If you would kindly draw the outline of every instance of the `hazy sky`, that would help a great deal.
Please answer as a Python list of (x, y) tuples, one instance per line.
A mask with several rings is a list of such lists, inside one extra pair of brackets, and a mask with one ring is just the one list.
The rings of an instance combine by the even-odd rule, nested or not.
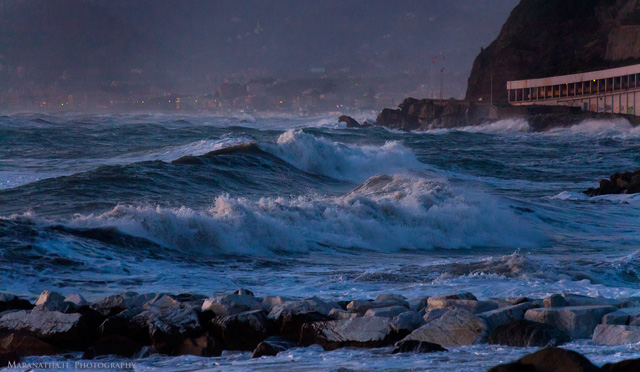
[(474, 58), (480, 50), (494, 39), (517, 0), (229, 0), (193, 1), (136, 0), (0, 0), (0, 92), (30, 85), (70, 89), (90, 89), (115, 80), (143, 81), (167, 88), (178, 87), (185, 90), (192, 81), (220, 81), (231, 76), (292, 78), (305, 76), (312, 66), (324, 67), (328, 71), (342, 70), (357, 76), (392, 76), (403, 72), (425, 80), (434, 68), (444, 67), (462, 93)]

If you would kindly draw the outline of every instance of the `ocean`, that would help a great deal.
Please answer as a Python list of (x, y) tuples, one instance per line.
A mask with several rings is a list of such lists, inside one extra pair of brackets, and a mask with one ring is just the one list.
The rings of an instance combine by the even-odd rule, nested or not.
[[(259, 116), (241, 115), (233, 117), (151, 114), (11, 114), (0, 118), (0, 290), (33, 300), (45, 288), (64, 294), (80, 293), (91, 301), (124, 291), (190, 293), (212, 296), (247, 287), (259, 296), (319, 297), (334, 300), (374, 298), (377, 294), (396, 293), (411, 298), (469, 291), (479, 298), (525, 296), (538, 298), (564, 292), (615, 298), (640, 296), (640, 194), (588, 197), (580, 193), (613, 173), (637, 169), (640, 162), (640, 128), (633, 128), (626, 120), (590, 121), (541, 133), (532, 132), (523, 119), (505, 120), (481, 126), (407, 133), (377, 127), (348, 129), (334, 117)], [(326, 353), (318, 347), (294, 349), (272, 358), (251, 359), (250, 353), (228, 352), (216, 358), (158, 356), (134, 361), (137, 370), (398, 371), (481, 371), (534, 350), (487, 345), (457, 348), (448, 353), (392, 355), (389, 349), (342, 349)], [(567, 344), (598, 364), (640, 356), (640, 346), (594, 347), (588, 339)], [(32, 361), (64, 360), (64, 356), (27, 358)]]

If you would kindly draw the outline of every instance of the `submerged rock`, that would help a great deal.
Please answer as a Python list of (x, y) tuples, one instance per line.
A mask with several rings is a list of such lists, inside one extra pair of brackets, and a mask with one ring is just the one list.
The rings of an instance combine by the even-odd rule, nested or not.
[(490, 369), (489, 372), (524, 372), (528, 371), (537, 372), (601, 372), (602, 370), (594, 365), (586, 358), (580, 354), (574, 351), (559, 348), (549, 347), (523, 357), (515, 362), (497, 366)]
[(498, 326), (491, 332), (488, 339), (488, 343), (514, 347), (533, 347), (558, 346), (570, 341), (570, 337), (564, 332), (550, 325), (526, 320), (516, 320), (506, 324)]
[(346, 124), (347, 128), (359, 128), (361, 127), (360, 123), (351, 117), (346, 115), (343, 115), (339, 117), (338, 120), (339, 123), (343, 122)]
[(583, 191), (583, 193), (590, 197), (612, 194), (632, 194), (640, 192), (640, 170), (636, 170), (633, 172), (616, 173), (611, 175), (609, 179), (602, 179), (599, 184), (598, 188), (593, 188)]
[(401, 340), (395, 344), (395, 348), (392, 352), (393, 354), (402, 353), (413, 352), (426, 353), (444, 351), (448, 350), (437, 344), (424, 341), (410, 340)]
[(278, 336), (271, 336), (266, 339), (259, 344), (258, 345), (253, 352), (252, 358), (259, 358), (263, 356), (276, 356), (280, 352), (293, 348), (297, 347), (297, 344), (293, 341), (289, 339)]

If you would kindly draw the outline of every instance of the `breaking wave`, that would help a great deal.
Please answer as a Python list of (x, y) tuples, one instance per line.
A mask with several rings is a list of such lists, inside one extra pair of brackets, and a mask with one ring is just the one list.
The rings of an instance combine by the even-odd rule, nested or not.
[(492, 197), (483, 194), (463, 193), (450, 187), (445, 183), (408, 175), (374, 176), (348, 194), (338, 197), (326, 197), (313, 195), (290, 198), (281, 197), (252, 200), (221, 195), (215, 198), (213, 205), (201, 211), (183, 207), (178, 209), (121, 205), (102, 215), (77, 216), (67, 224), (73, 228), (115, 228), (126, 234), (144, 238), (169, 248), (213, 255), (266, 255), (276, 252), (302, 253), (317, 250), (331, 249), (344, 250), (361, 249), (388, 252), (403, 250), (427, 250), (436, 248), (513, 247), (533, 246), (541, 240), (528, 223)]

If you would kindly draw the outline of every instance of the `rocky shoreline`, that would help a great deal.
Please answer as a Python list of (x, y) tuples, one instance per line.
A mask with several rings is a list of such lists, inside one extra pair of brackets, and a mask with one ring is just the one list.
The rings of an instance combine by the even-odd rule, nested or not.
[[(594, 298), (571, 294), (556, 294), (544, 299), (516, 298), (490, 298), (479, 301), (472, 293), (464, 293), (411, 299), (395, 294), (380, 295), (375, 298), (338, 301), (324, 300), (316, 297), (296, 299), (279, 296), (256, 297), (251, 291), (241, 289), (233, 293), (209, 298), (200, 295), (155, 293), (141, 294), (130, 292), (110, 296), (90, 304), (79, 294), (63, 296), (55, 292), (45, 291), (32, 303), (8, 294), (0, 294), (0, 367), (20, 362), (24, 357), (61, 354), (70, 351), (82, 352), (84, 360), (106, 355), (115, 355), (128, 358), (144, 358), (154, 354), (217, 357), (225, 350), (250, 351), (254, 358), (271, 356), (292, 348), (319, 345), (326, 351), (347, 347), (367, 348), (393, 347), (392, 353), (419, 352), (447, 352), (448, 348), (485, 343), (516, 347), (548, 347), (537, 353), (552, 353), (554, 358), (573, 363), (579, 354), (554, 347), (576, 339), (591, 339), (595, 345), (622, 345), (640, 342), (640, 297), (621, 299)], [(497, 366), (492, 371), (521, 371), (524, 365), (532, 371), (546, 371), (543, 365), (551, 354), (538, 358), (535, 353), (509, 365)], [(618, 365), (614, 368), (564, 369), (574, 371), (638, 371)], [(625, 364), (636, 366), (640, 359)]]
[[(409, 97), (404, 99), (397, 109), (386, 108), (379, 113), (373, 125), (404, 131), (421, 131), (435, 129), (447, 129), (482, 125), (500, 120), (521, 118), (527, 121), (532, 131), (541, 132), (560, 127), (569, 127), (590, 119), (595, 120), (609, 120), (623, 118), (629, 121), (633, 125), (640, 125), (640, 117), (631, 115), (588, 112), (575, 107), (559, 106), (510, 106), (506, 104), (492, 106), (485, 103), (451, 99), (442, 101), (430, 99), (417, 99)], [(373, 124), (367, 123), (361, 124), (347, 116), (342, 116), (338, 121), (346, 123), (349, 128), (367, 127)]]

